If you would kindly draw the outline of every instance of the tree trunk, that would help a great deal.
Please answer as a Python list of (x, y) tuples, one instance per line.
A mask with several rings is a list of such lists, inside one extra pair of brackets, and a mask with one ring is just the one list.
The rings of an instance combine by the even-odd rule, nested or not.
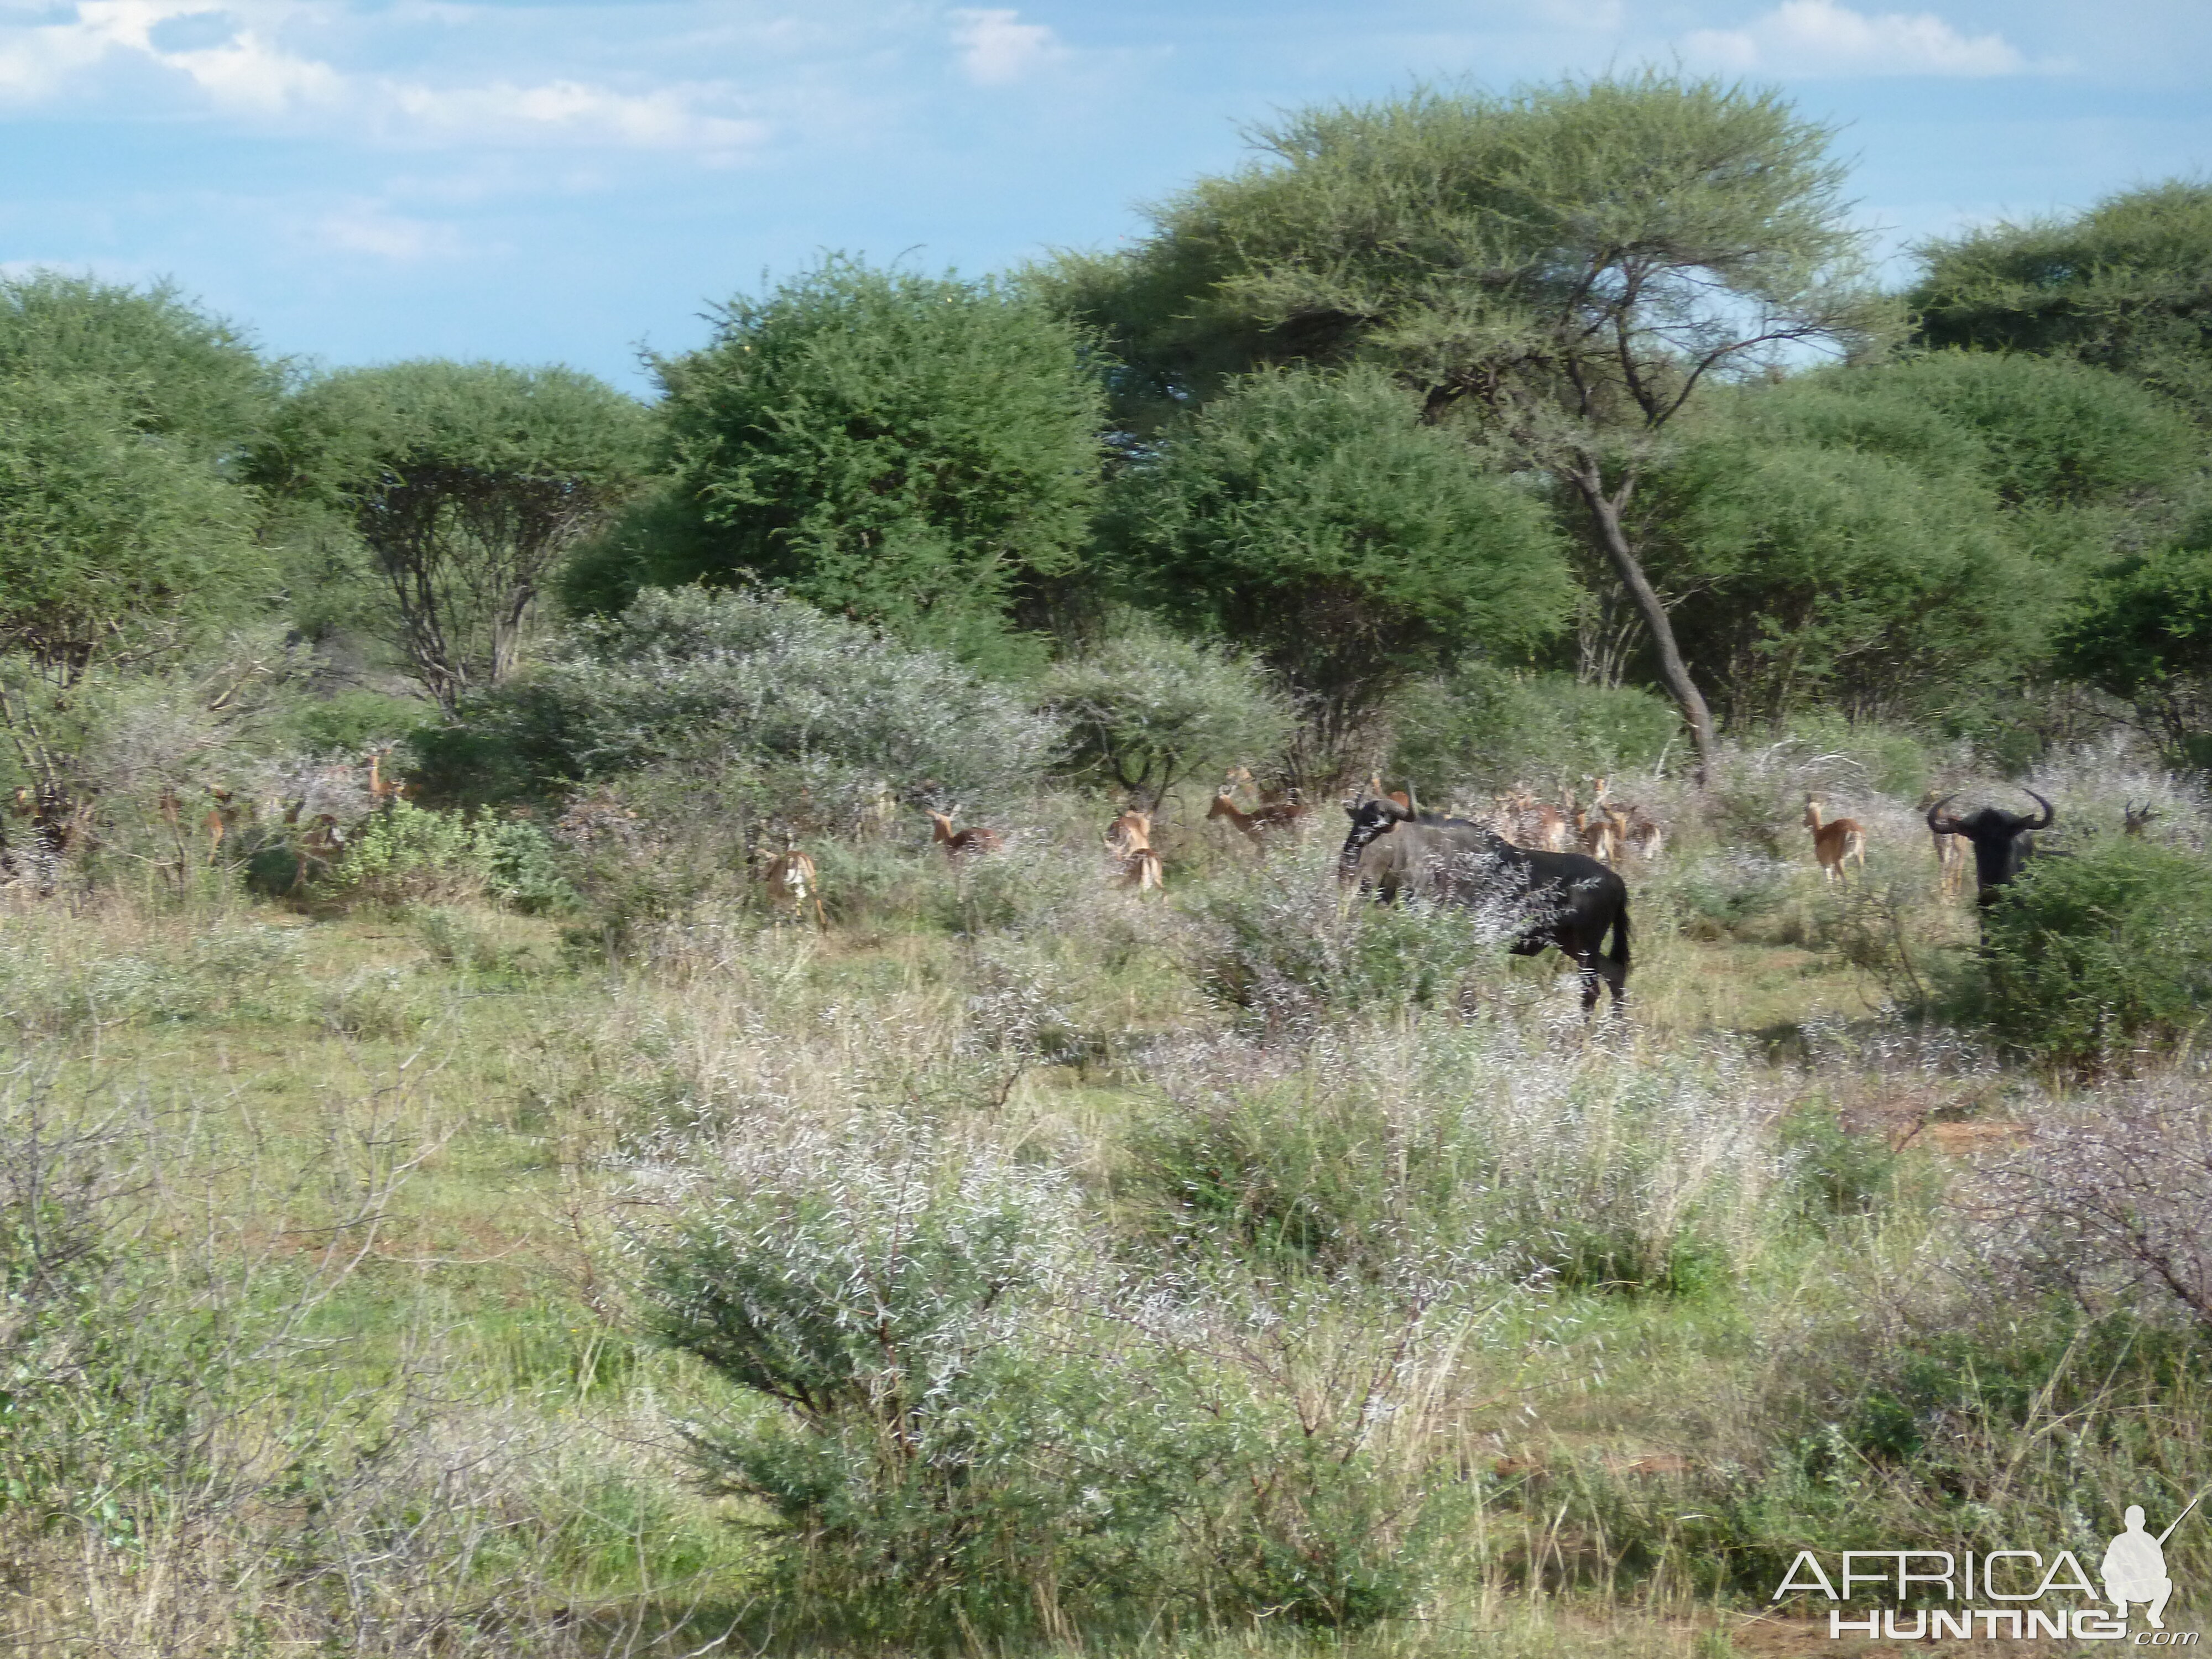
[(1717, 740), (1711, 714), (1680, 653), (1668, 613), (1649, 580), (1621, 524), (1620, 510), (1628, 490), (1625, 486), (1620, 500), (1607, 494), (1595, 463), (1587, 463), (1569, 474), (1571, 483), (1590, 511), (1602, 548), (1649, 630), (1657, 653), (1662, 678), (1689, 724), (1697, 755), (1696, 781), (1700, 789), (1706, 785)]

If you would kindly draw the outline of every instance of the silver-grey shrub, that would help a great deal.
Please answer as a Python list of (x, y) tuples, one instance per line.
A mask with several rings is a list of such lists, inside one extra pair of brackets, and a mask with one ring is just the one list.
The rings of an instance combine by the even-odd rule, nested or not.
[(1439, 1467), (1435, 1429), (1450, 1407), (1452, 1359), (1495, 1297), (1468, 1298), (1455, 1273), (1407, 1274), (1381, 1288), (1252, 1278), (1231, 1258), (1175, 1271), (1115, 1263), (1113, 1239), (1068, 1179), (947, 1133), (856, 1117), (843, 1133), (756, 1119), (712, 1146), (678, 1134), (640, 1180), (638, 1215), (657, 1202), (665, 1220), (635, 1231), (658, 1338), (702, 1359), (737, 1389), (720, 1414), (689, 1426), (692, 1463), (708, 1490), (751, 1498), (775, 1564), (776, 1625), (921, 1644), (1123, 1624), (1258, 1620), (1344, 1627), (1409, 1611), (1419, 1596), (1451, 1473)]
[(1153, 1070), (1165, 1096), (1133, 1144), (1135, 1194), (1164, 1198), (1166, 1224), (1179, 1236), (1217, 1238), (1275, 1261), (1307, 1259), (1332, 1272), (1389, 1275), (1404, 1259), (1444, 1256), (1504, 1282), (1629, 1292), (1697, 1293), (1747, 1269), (1784, 1217), (1786, 1170), (1772, 1131), (1783, 1103), (1734, 1051), (1622, 1054), (1556, 1041), (1535, 1019), (1487, 1018), (1451, 1027), (1437, 1021), (1401, 1034), (1328, 1029), (1295, 1054), (1225, 1054), (1218, 1045), (1188, 1061), (1165, 1052)]
[(772, 592), (647, 589), (618, 617), (578, 622), (525, 679), (465, 706), (456, 727), (417, 739), (433, 788), (459, 799), (556, 793), (572, 784), (646, 770), (751, 775), (792, 809), (787, 815), (826, 823), (854, 819), (885, 790), (909, 800), (962, 801), (978, 811), (1035, 785), (1056, 741), (1058, 726), (1006, 689), (982, 682), (942, 654), (900, 647), (873, 631)]
[(2212, 1330), (2212, 1094), (2203, 1070), (2190, 1066), (2116, 1086), (2038, 1113), (2022, 1127), (2019, 1139), (1985, 1163), (1972, 1188), (1972, 1230), (1989, 1271), (2014, 1287), (2060, 1289), (2090, 1309), (2166, 1310)]

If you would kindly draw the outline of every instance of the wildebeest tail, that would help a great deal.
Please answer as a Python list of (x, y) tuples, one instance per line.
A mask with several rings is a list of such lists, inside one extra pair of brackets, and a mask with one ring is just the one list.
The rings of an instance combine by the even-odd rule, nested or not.
[(1608, 958), (1620, 970), (1624, 978), (1629, 969), (1631, 959), (1629, 910), (1625, 900), (1620, 905), (1614, 918), (1612, 948)]

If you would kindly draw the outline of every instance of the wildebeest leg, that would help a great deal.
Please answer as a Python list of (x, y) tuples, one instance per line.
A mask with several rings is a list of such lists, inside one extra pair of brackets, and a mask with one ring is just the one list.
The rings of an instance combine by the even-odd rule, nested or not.
[(1618, 1013), (1625, 1000), (1626, 969), (1605, 956), (1593, 952), (1593, 960), (1598, 973), (1602, 975), (1610, 991), (1612, 1010)]

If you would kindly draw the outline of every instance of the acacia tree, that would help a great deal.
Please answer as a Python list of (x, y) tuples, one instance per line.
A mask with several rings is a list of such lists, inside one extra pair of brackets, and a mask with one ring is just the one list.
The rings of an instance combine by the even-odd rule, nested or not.
[(2171, 181), (2114, 196), (2075, 218), (2000, 224), (1920, 249), (1926, 272), (1910, 296), (1920, 337), (1929, 343), (2013, 350), (2070, 357), (2139, 379), (2187, 405), (2200, 422), (2212, 420), (2212, 184)]
[(2176, 545), (2123, 558), (2091, 584), (2086, 603), (2067, 628), (2061, 641), (2064, 662), (2074, 672), (2098, 688), (2134, 702), (2157, 726), (2170, 752), (2185, 765), (2212, 765), (2212, 514), (2207, 514)]
[(250, 500), (228, 481), (225, 464), (274, 405), (278, 375), (234, 328), (198, 311), (165, 287), (142, 291), (52, 272), (0, 280), (0, 645), (25, 652), (60, 690), (74, 684), (99, 653), (137, 641), (146, 631), (228, 605), (264, 564), (251, 537)]
[(643, 580), (662, 583), (763, 578), (831, 612), (888, 629), (909, 643), (952, 650), (972, 663), (1015, 666), (1024, 654), (1014, 629), (1079, 568), (1099, 489), (1103, 397), (1081, 332), (1030, 297), (999, 284), (878, 270), (836, 258), (757, 300), (738, 299), (720, 310), (715, 339), (702, 350), (654, 363), (667, 393), (665, 428), (678, 490), (646, 538)]
[(287, 403), (252, 458), (252, 476), (277, 495), (333, 511), (359, 536), (392, 598), (396, 639), (419, 683), (450, 714), (468, 690), (497, 684), (512, 672), (533, 605), (558, 560), (635, 492), (646, 465), (647, 417), (641, 405), (590, 376), (562, 368), (535, 369), (434, 360), (337, 373), (308, 385)]
[(1352, 763), (1369, 717), (1389, 693), (1464, 650), (1522, 651), (1554, 631), (1571, 598), (1571, 580), (1540, 502), (1508, 480), (1483, 471), (1460, 442), (1421, 423), (1418, 402), (1379, 369), (1357, 365), (1344, 373), (1268, 368), (1242, 378), (1164, 437), (1152, 455), (1121, 479), (1110, 525), (1139, 592), (1189, 628), (1249, 645), (1297, 695), (1318, 743), (1317, 771), (1325, 776)]
[(2150, 493), (2190, 470), (2198, 440), (2169, 400), (2121, 376), (2072, 362), (2016, 354), (1946, 351), (1812, 373), (1733, 390), (1708, 402), (1647, 479), (1632, 526), (1655, 584), (1669, 595), (1673, 620), (1692, 669), (1736, 718), (1778, 717), (1812, 696), (1867, 714), (1896, 714), (2014, 677), (2046, 657), (2053, 627), (2114, 545), (2140, 545), (2168, 509)]
[(229, 479), (228, 463), (276, 399), (279, 375), (238, 331), (161, 287), (143, 291), (49, 271), (0, 280), (0, 725), (49, 862), (64, 849), (84, 792), (73, 709), (84, 678), (100, 664), (123, 665), (175, 649), (196, 631), (251, 605), (269, 568), (254, 535), (252, 499)]
[(1663, 432), (1707, 386), (1766, 368), (1808, 346), (1849, 350), (1873, 341), (1886, 313), (1861, 269), (1862, 234), (1849, 225), (1827, 129), (1802, 120), (1776, 94), (1653, 74), (1495, 95), (1425, 91), (1378, 105), (1312, 109), (1254, 135), (1261, 159), (1233, 176), (1202, 180), (1162, 208), (1153, 235), (1122, 257), (1074, 263), (1046, 278), (1074, 308), (1102, 323), (1147, 386), (1206, 397), (1222, 374), (1264, 361), (1380, 362), (1420, 394), (1430, 422), (1456, 426), (1514, 465), (1541, 469), (1577, 504), (1592, 542), (1649, 631), (1662, 679), (1690, 724), (1702, 764), (1714, 746), (1713, 720), (1630, 531), (1629, 510)]

